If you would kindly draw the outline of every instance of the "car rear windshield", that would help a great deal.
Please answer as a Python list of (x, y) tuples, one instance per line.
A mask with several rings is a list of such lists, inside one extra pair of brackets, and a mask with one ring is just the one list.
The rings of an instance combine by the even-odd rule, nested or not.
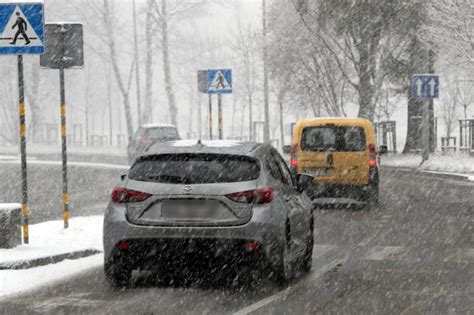
[(153, 139), (167, 139), (174, 140), (178, 138), (178, 133), (176, 129), (172, 127), (156, 127), (158, 128), (153, 128), (147, 129), (146, 134), (148, 138)]
[(307, 127), (303, 129), (301, 143), (301, 149), (304, 151), (315, 151), (319, 152), (328, 151), (339, 151), (346, 152), (363, 151), (366, 146), (366, 138), (364, 130), (362, 127), (352, 126), (327, 126)]
[(258, 162), (251, 158), (244, 156), (213, 154), (163, 154), (143, 157), (137, 160), (131, 168), (129, 172), (129, 178), (133, 180), (177, 184), (196, 184), (219, 183), (238, 182), (255, 180), (259, 177), (260, 169)]

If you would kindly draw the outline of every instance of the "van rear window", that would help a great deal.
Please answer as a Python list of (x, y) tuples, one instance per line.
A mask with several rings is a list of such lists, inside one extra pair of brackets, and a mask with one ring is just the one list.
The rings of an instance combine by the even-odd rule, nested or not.
[(260, 167), (258, 162), (254, 159), (249, 157), (223, 154), (163, 154), (161, 155), (152, 155), (139, 158), (129, 171), (129, 178), (133, 180), (175, 184), (191, 184), (224, 183), (250, 181), (257, 179), (260, 173)]
[(307, 127), (303, 129), (301, 143), (301, 149), (304, 151), (313, 151), (320, 152), (329, 151), (352, 152), (365, 150), (366, 144), (366, 137), (364, 129), (362, 127), (352, 126), (317, 126), (313, 127)]

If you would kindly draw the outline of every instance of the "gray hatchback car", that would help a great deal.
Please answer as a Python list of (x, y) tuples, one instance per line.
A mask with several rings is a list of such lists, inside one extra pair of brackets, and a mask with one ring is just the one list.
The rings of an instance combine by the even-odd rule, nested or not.
[(113, 191), (105, 214), (103, 239), (106, 277), (112, 284), (121, 285), (128, 283), (133, 269), (159, 271), (180, 268), (182, 260), (191, 260), (191, 264), (200, 264), (204, 259), (222, 262), (231, 270), (241, 265), (256, 266), (263, 262), (279, 280), (285, 282), (293, 276), (296, 270), (310, 270), (312, 261), (313, 237), (313, 217), (311, 201), (303, 190), (314, 179), (307, 175), (291, 176), (286, 163), (277, 151), (269, 145), (245, 142), (213, 141), (176, 141), (152, 146), (146, 153), (137, 158), (127, 174)]

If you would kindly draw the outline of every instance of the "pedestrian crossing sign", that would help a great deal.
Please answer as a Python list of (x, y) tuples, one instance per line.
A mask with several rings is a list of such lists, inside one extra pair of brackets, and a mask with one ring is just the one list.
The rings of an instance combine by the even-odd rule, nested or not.
[(232, 69), (209, 69), (208, 72), (208, 94), (232, 94)]
[(44, 31), (44, 6), (42, 1), (37, 1), (27, 2), (23, 1), (19, 2), (0, 2), (0, 54), (11, 54), (15, 55), (30, 54), (43, 54), (45, 50), (44, 45), (45, 40)]

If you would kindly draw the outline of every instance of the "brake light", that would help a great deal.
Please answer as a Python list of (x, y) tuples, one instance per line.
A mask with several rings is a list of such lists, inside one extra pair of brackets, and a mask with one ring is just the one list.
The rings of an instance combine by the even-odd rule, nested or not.
[(273, 188), (260, 188), (260, 189), (245, 191), (228, 194), (225, 196), (235, 202), (243, 203), (262, 204), (270, 203), (273, 199)]
[(146, 144), (147, 145), (152, 143), (152, 140), (144, 136), (144, 137), (141, 138), (140, 141), (142, 144)]
[(120, 187), (115, 187), (112, 192), (112, 194), (111, 198), (114, 203), (135, 203), (144, 201), (152, 195), (147, 193), (127, 189)]
[(298, 144), (293, 144), (292, 146), (291, 144), (290, 151), (291, 156), (290, 161), (290, 165), (291, 167), (296, 169), (297, 167), (297, 156)]
[(375, 167), (377, 164), (377, 155), (376, 146), (374, 144), (370, 144), (369, 147), (369, 166), (371, 167)]

